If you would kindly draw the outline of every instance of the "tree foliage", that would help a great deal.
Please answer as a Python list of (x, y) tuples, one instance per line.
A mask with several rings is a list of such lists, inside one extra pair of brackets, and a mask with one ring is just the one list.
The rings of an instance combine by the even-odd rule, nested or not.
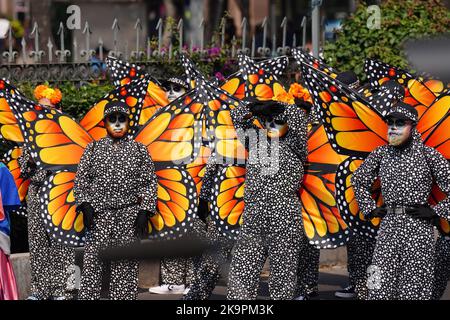
[(369, 58), (375, 58), (396, 66), (408, 69), (409, 66), (401, 45), (408, 39), (416, 39), (428, 36), (446, 33), (450, 31), (450, 13), (441, 0), (384, 0), (380, 6), (381, 12), (381, 27), (377, 29), (369, 29), (366, 24), (372, 13), (367, 11), (368, 6), (364, 3), (359, 4), (355, 13), (344, 21), (336, 42), (326, 44), (324, 48), (324, 55), (329, 64), (339, 70), (354, 70), (362, 80), (365, 76), (363, 71), (364, 59)]

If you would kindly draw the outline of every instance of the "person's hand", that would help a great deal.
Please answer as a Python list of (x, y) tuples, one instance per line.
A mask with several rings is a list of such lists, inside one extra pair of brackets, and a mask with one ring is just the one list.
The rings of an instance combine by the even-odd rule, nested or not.
[(383, 217), (387, 214), (387, 210), (385, 206), (386, 205), (382, 205), (384, 206), (378, 207), (370, 212), (369, 215), (365, 216), (369, 219), (378, 218), (385, 218)]
[(275, 101), (258, 101), (251, 103), (249, 106), (250, 112), (255, 116), (259, 116), (267, 118), (273, 118), (279, 115), (284, 112), (285, 108), (285, 106)]
[(413, 217), (419, 219), (427, 220), (429, 221), (433, 221), (437, 216), (435, 211), (428, 205), (414, 205), (416, 206), (411, 206), (411, 208), (407, 210), (407, 213)]
[(209, 213), (209, 209), (208, 202), (202, 199), (199, 200), (198, 211), (198, 215), (201, 220), (206, 223), (206, 218), (208, 217)]
[(139, 211), (135, 221), (135, 227), (137, 236), (141, 239), (144, 239), (148, 237), (149, 229), (148, 223), (149, 223), (148, 219), (154, 215), (151, 211), (143, 210), (139, 210)]
[(92, 228), (94, 220), (94, 217), (95, 211), (91, 204), (87, 202), (83, 202), (83, 203), (78, 206), (77, 205), (76, 211), (79, 212), (83, 213), (83, 222), (84, 226), (87, 230)]

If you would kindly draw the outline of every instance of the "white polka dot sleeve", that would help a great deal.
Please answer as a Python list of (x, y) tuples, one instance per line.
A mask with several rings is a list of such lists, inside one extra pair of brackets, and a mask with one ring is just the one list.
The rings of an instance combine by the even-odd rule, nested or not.
[(356, 199), (360, 210), (366, 217), (373, 210), (377, 208), (375, 200), (372, 197), (372, 186), (379, 174), (380, 164), (383, 154), (384, 147), (379, 147), (373, 151), (361, 165), (354, 173), (351, 179)]
[(286, 108), (283, 114), (288, 125), (288, 131), (286, 137), (286, 141), (290, 148), (297, 154), (299, 158), (303, 163), (306, 161), (307, 153), (307, 121), (305, 111), (295, 105), (286, 105)]
[(141, 200), (140, 206), (142, 210), (146, 210), (150, 212), (155, 213), (156, 211), (157, 193), (157, 178), (155, 172), (155, 167), (153, 162), (145, 146), (139, 143), (139, 155), (141, 158), (141, 175), (139, 181), (140, 186), (139, 190), (142, 190), (139, 196)]
[(92, 176), (91, 171), (92, 165), (91, 160), (94, 149), (94, 143), (89, 143), (84, 151), (79, 164), (77, 168), (77, 172), (74, 181), (74, 185), (73, 190), (76, 204), (79, 205), (85, 202), (91, 203), (91, 197), (90, 199), (91, 190)]
[(21, 173), (21, 177), (25, 179), (30, 179), (34, 183), (39, 183), (44, 181), (47, 177), (47, 170), (37, 169), (35, 165), (33, 166), (34, 162), (29, 151), (25, 146), (22, 150), (22, 155), (18, 158), (18, 162), (20, 167)]
[(448, 197), (436, 204), (433, 208), (438, 216), (445, 219), (450, 221), (450, 197), (449, 199), (450, 191), (450, 165), (447, 159), (445, 159), (440, 152), (433, 148), (427, 147), (425, 149), (428, 155), (428, 159), (434, 180), (438, 186)]
[(218, 177), (217, 176), (217, 173), (218, 167), (216, 163), (215, 159), (212, 155), (208, 160), (207, 164), (205, 168), (205, 173), (203, 178), (202, 179), (202, 186), (201, 188), (199, 197), (204, 200), (207, 201), (212, 202), (213, 191), (214, 183), (214, 178)]
[(258, 130), (257, 126), (252, 123), (256, 118), (252, 114), (248, 106), (244, 104), (240, 104), (239, 106), (233, 109), (230, 113), (233, 124), (236, 130), (237, 137), (245, 147), (247, 150), (249, 145), (249, 136), (253, 133), (249, 130)]

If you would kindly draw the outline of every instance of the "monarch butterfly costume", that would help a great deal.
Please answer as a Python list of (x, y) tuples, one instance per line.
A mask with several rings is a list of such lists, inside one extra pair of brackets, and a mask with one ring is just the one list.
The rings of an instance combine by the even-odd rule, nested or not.
[[(79, 299), (85, 299), (96, 300), (100, 298), (102, 275), (102, 263), (99, 257), (100, 250), (109, 246), (126, 245), (136, 241), (136, 222), (141, 209), (154, 215), (156, 211), (156, 197), (157, 182), (154, 165), (145, 146), (126, 135), (115, 140), (110, 134), (98, 141), (88, 144), (82, 155), (77, 171), (74, 183), (74, 195), (78, 206), (91, 206), (95, 212), (93, 218), (93, 224), (87, 232), (84, 259), (84, 264), (80, 290)], [(137, 299), (138, 261), (123, 260), (111, 263), (110, 298), (114, 300), (121, 299)], [(111, 103), (105, 106), (105, 116), (121, 114), (128, 116), (129, 112), (126, 105), (115, 105)]]
[[(31, 296), (27, 299), (46, 299), (52, 297), (57, 300), (72, 298), (70, 291), (74, 288), (68, 287), (68, 281), (75, 262), (75, 252), (71, 249), (60, 245), (49, 238), (42, 220), (43, 211), (40, 206), (40, 189), (49, 172), (37, 169), (27, 148), (15, 147), (10, 151), (11, 158), (7, 162), (9, 168), (13, 170), (21, 201), (25, 204), (25, 196), (27, 196), (27, 221), (31, 271)], [(4, 99), (2, 99), (4, 116), (9, 116), (9, 123), (2, 126), (8, 141), (23, 142), (23, 136), (17, 130), (16, 139), (11, 139), (9, 132), (15, 132), (17, 122)], [(36, 99), (43, 99), (53, 104), (58, 104), (61, 99), (61, 92), (57, 89), (52, 89), (44, 85), (40, 85), (35, 88), (34, 93)], [(8, 83), (2, 82), (2, 90), (12, 90)], [(23, 204), (16, 212), (23, 213), (25, 209)]]
[[(93, 107), (88, 112), (78, 125), (68, 116), (63, 116), (64, 125), (57, 122), (60, 112), (52, 110), (28, 100), (13, 86), (2, 80), (0, 84), (0, 100), (2, 112), (1, 131), (4, 138), (23, 146), (13, 149), (8, 166), (12, 170), (22, 200), (27, 196), (29, 204), (28, 213), (33, 213), (27, 226), (34, 235), (30, 239), (32, 275), (32, 299), (45, 299), (52, 295), (62, 298), (64, 289), (72, 276), (74, 255), (73, 250), (65, 247), (82, 245), (84, 241), (84, 230), (79, 215), (77, 220), (72, 190), (74, 173), (81, 154), (76, 143), (70, 144), (72, 138), (79, 142), (87, 136), (91, 139), (100, 139), (106, 135), (102, 117), (104, 107), (108, 101), (115, 99), (126, 101), (132, 111), (133, 122), (137, 123), (142, 110), (138, 104), (139, 95), (144, 94), (147, 83), (134, 82), (120, 86), (104, 97)], [(30, 162), (31, 156), (29, 150), (41, 149), (45, 149), (46, 157), (38, 160), (43, 166), (36, 166), (36, 159)], [(28, 191), (29, 177), (39, 185)], [(31, 118), (24, 118), (23, 113), (32, 114)], [(139, 88), (142, 84), (142, 94)], [(23, 150), (23, 156), (18, 158)], [(65, 259), (68, 255), (72, 259)], [(39, 155), (34, 153), (33, 158)], [(69, 290), (74, 288), (68, 285)], [(34, 126), (39, 127), (38, 132)], [(57, 165), (50, 161), (56, 161)], [(60, 172), (65, 170), (70, 172)]]
[[(301, 217), (301, 204), (297, 193), (302, 180), (307, 152), (306, 146), (307, 132), (306, 116), (303, 110), (292, 104), (283, 104), (284, 111), (276, 117), (288, 124), (287, 135), (279, 139), (267, 140), (266, 131), (262, 130), (263, 134), (257, 134), (261, 129), (253, 124), (254, 119), (247, 105), (240, 105), (231, 111), (231, 117), (239, 139), (249, 152), (248, 160), (246, 164), (243, 223), (241, 227), (232, 260), (230, 271), (227, 299), (256, 299), (260, 273), (267, 257), (270, 259), (271, 269), (269, 285), (271, 299), (292, 299), (294, 295), (299, 254), (307, 244)], [(256, 94), (267, 88), (272, 79), (253, 63), (248, 57), (241, 56), (239, 62), (244, 78), (249, 81), (246, 97), (254, 101), (258, 98)], [(252, 137), (248, 136), (249, 130), (254, 130)], [(252, 86), (256, 87), (255, 93), (251, 91)], [(266, 152), (263, 157), (261, 150)], [(277, 167), (271, 167), (275, 162)]]
[(75, 262), (75, 254), (73, 249), (63, 246), (50, 238), (43, 220), (43, 211), (40, 204), (41, 190), (46, 179), (50, 176), (51, 172), (37, 168), (31, 157), (30, 151), (25, 147), (18, 161), (21, 173), (21, 178), (30, 180), (27, 195), (27, 214), (28, 236), (30, 255), (31, 279), (30, 299), (44, 300), (53, 297), (56, 299), (70, 299), (70, 293), (66, 292), (68, 279), (70, 275), (70, 271)]
[[(190, 290), (184, 299), (207, 299), (212, 292), (219, 277), (219, 268), (228, 257), (242, 222), (244, 179), (245, 181), (245, 166), (246, 152), (241, 143), (237, 138), (231, 119), (229, 110), (219, 110), (217, 121), (218, 125), (208, 128), (212, 138), (213, 154), (209, 159), (205, 171), (200, 197), (210, 203), (211, 214), (207, 220), (207, 236), (210, 241), (215, 242), (217, 250), (212, 254), (204, 254), (199, 265), (195, 270), (193, 283)], [(280, 76), (287, 65), (287, 58), (279, 58), (266, 61), (258, 64), (260, 78), (267, 81), (261, 86), (248, 86), (244, 68), (238, 73), (230, 77), (220, 88), (237, 98), (243, 98), (245, 90), (250, 91), (260, 98), (271, 99), (275, 94), (284, 91), (276, 80), (276, 76)], [(193, 78), (198, 74), (191, 62), (184, 58), (183, 65), (187, 71), (187, 75)], [(193, 85), (198, 85), (194, 78)], [(240, 59), (248, 59), (241, 56)]]
[[(416, 114), (408, 117), (418, 122), (410, 144), (405, 150), (396, 150), (395, 147), (386, 145), (387, 126), (379, 112), (370, 108), (367, 102), (326, 75), (307, 66), (303, 65), (311, 85), (317, 89), (313, 93), (316, 105), (320, 107), (320, 113), (332, 145), (338, 152), (354, 156), (342, 163), (337, 173), (336, 185), (338, 206), (343, 217), (354, 231), (367, 236), (375, 236), (380, 225), (369, 281), (369, 299), (431, 299), (434, 258), (433, 226), (427, 221), (416, 219), (406, 212), (416, 212), (409, 208), (414, 205), (426, 205), (429, 196), (433, 203), (440, 202), (432, 208), (441, 218), (440, 227), (442, 232), (448, 232), (447, 224), (443, 219), (448, 220), (448, 160), (448, 130), (449, 92), (445, 91), (435, 99), (425, 99), (416, 93), (423, 92), (423, 83), (414, 80), (410, 87), (410, 92), (416, 100), (421, 100), (425, 103), (415, 106)], [(380, 222), (379, 218), (367, 219), (368, 215), (378, 206), (382, 206), (383, 200), (389, 209), (387, 216)], [(395, 204), (399, 205), (400, 209), (392, 209)], [(364, 165), (357, 170), (365, 158)], [(372, 184), (379, 175), (380, 180)], [(402, 257), (400, 262), (395, 256)], [(434, 179), (437, 185), (432, 185)]]
[[(447, 86), (440, 80), (422, 78), (407, 71), (377, 60), (371, 59), (367, 59), (365, 63), (364, 69), (372, 88), (378, 88), (387, 81), (391, 80), (395, 81), (404, 86), (406, 91), (405, 102), (416, 107), (420, 114), (434, 103), (438, 96), (442, 94)], [(439, 300), (442, 296), (447, 286), (448, 279), (450, 278), (450, 243), (448, 234), (449, 224), (445, 221), (441, 221), (441, 233), (436, 243), (436, 260), (434, 282), (435, 280), (433, 298)]]
[[(91, 117), (84, 119), (83, 127), (69, 117), (58, 111), (48, 109), (25, 99), (13, 89), (2, 93), (17, 118), (27, 146), (37, 151), (31, 155), (36, 158), (36, 164), (44, 169), (52, 170), (52, 175), (45, 181), (42, 193), (41, 202), (47, 213), (44, 217), (49, 235), (57, 241), (69, 246), (83, 245), (85, 241), (85, 232), (83, 222), (83, 215), (75, 210), (76, 206), (72, 188), (77, 166), (86, 147), (92, 141), (102, 139), (106, 134), (103, 122), (103, 111), (108, 101), (119, 100), (126, 102), (130, 110), (130, 131), (137, 141), (144, 143), (158, 165), (157, 175), (158, 179), (159, 197), (157, 213), (149, 222), (151, 237), (177, 237), (192, 227), (192, 217), (195, 213), (195, 189), (192, 198), (189, 194), (194, 188), (194, 182), (185, 169), (173, 166), (174, 161), (183, 160), (186, 154), (184, 146), (177, 133), (183, 130), (176, 112), (172, 119), (165, 113), (146, 126), (139, 132), (135, 133), (140, 110), (149, 80), (143, 78), (117, 88), (107, 95), (90, 111)], [(165, 109), (176, 108), (177, 103), (184, 107), (186, 99), (181, 99)], [(169, 132), (162, 136), (163, 131), (169, 126), (173, 131), (172, 141)], [(166, 153), (155, 152), (155, 150), (161, 151), (164, 146)], [(183, 148), (171, 152), (181, 144)]]

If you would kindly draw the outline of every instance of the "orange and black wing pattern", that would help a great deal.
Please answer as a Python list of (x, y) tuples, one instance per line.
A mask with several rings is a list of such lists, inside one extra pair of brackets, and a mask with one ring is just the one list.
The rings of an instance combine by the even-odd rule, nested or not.
[[(419, 121), (417, 127), (422, 136), (425, 144), (438, 150), (446, 159), (450, 161), (450, 116), (449, 112), (450, 106), (450, 90), (447, 89), (433, 102), (430, 108), (428, 108)], [(430, 204), (434, 204), (446, 198), (446, 195), (441, 191), (437, 185), (433, 185), (432, 193), (429, 200)], [(439, 226), (441, 233), (447, 236), (450, 236), (450, 225), (447, 220), (441, 219)]]
[[(244, 79), (242, 71), (238, 71), (227, 78), (224, 83), (220, 85), (220, 88), (236, 98), (241, 100), (245, 98), (245, 94), (246, 80)], [(265, 72), (270, 73), (277, 75), (281, 75), (285, 67), (283, 58), (281, 61), (277, 58), (256, 62), (255, 61), (256, 66), (261, 69), (265, 70)]]
[(197, 211), (197, 199), (196, 186), (194, 180), (184, 166), (176, 167), (178, 166), (168, 167), (155, 163), (156, 169), (156, 175), (158, 180), (157, 193), (157, 207), (156, 214), (150, 219), (149, 224), (150, 238), (175, 238), (183, 235), (191, 230), (193, 225), (193, 220)]
[(211, 154), (211, 149), (207, 146), (203, 144), (200, 148), (200, 151), (197, 158), (191, 163), (186, 165), (186, 169), (190, 175), (194, 180), (196, 187), (197, 194), (200, 194), (201, 189), (207, 161)]
[(343, 84), (333, 79), (324, 73), (319, 71), (308, 65), (302, 63), (302, 68), (306, 83), (312, 96), (314, 102), (314, 106), (317, 110), (326, 131), (332, 147), (338, 153), (343, 155), (359, 157), (365, 157), (377, 147), (387, 143), (387, 126), (382, 117), (377, 111), (370, 107), (370, 104), (360, 96)]
[[(352, 184), (351, 183), (351, 177), (358, 167), (363, 163), (364, 159), (355, 157), (350, 157), (339, 165), (339, 167), (336, 173), (336, 199), (338, 208), (341, 213), (344, 220), (351, 230), (361, 235), (363, 235), (373, 239), (376, 237), (381, 220), (378, 218), (367, 220), (360, 211), (356, 200)], [(372, 186), (372, 196), (379, 207), (383, 204), (383, 200), (381, 196), (381, 186), (378, 178)]]
[(388, 81), (393, 80), (406, 87), (408, 87), (408, 83), (412, 80), (414, 80), (414, 76), (410, 73), (397, 67), (391, 66), (383, 62), (373, 59), (366, 59), (364, 66), (364, 70), (366, 74), (368, 82), (373, 89), (379, 89), (382, 84)]
[(22, 153), (22, 147), (15, 146), (4, 155), (3, 158), (5, 163), (12, 175), (14, 179), (18, 192), (21, 203), (21, 207), (12, 211), (15, 213), (24, 216), (26, 215), (26, 200), (28, 189), (30, 183), (30, 179), (24, 179), (21, 175), (20, 164), (19, 166), (18, 159)]
[(210, 204), (211, 212), (211, 217), (218, 230), (225, 236), (232, 240), (236, 240), (243, 221), (244, 201), (245, 176), (246, 172), (245, 166), (230, 165), (228, 166), (220, 166), (213, 187), (215, 196), (213, 198)]
[(330, 76), (332, 78), (336, 78), (338, 72), (332, 68), (333, 67), (327, 65), (322, 59), (319, 59), (301, 49), (293, 49), (292, 54), (298, 65), (306, 64), (310, 65), (314, 68), (323, 72)]
[(196, 89), (199, 94), (199, 100), (205, 107), (205, 120), (207, 139), (212, 142), (212, 155), (217, 159), (219, 163), (226, 164), (244, 164), (247, 157), (247, 151), (238, 139), (234, 126), (231, 119), (230, 111), (241, 104), (239, 100), (221, 89), (213, 85), (203, 78), (196, 78), (197, 85)]
[(75, 199), (73, 189), (76, 171), (70, 170), (63, 170), (52, 173), (44, 183), (42, 190), (43, 197), (40, 198), (41, 206), (45, 207), (47, 212), (45, 219), (48, 233), (53, 238), (60, 243), (71, 247), (75, 247), (84, 245), (85, 239), (85, 231), (83, 221), (83, 214), (76, 211)]
[(22, 144), (24, 139), (16, 118), (12, 111), (8, 102), (5, 96), (6, 94), (10, 94), (18, 91), (5, 80), (0, 78), (0, 138), (9, 141), (14, 142), (18, 144)]
[(373, 90), (378, 90), (383, 83), (390, 80), (396, 81), (405, 88), (405, 95), (404, 102), (414, 106), (417, 110), (420, 118), (424, 112), (438, 96), (440, 96), (447, 87), (445, 83), (439, 80), (431, 79), (425, 79), (401, 69), (380, 61), (371, 59), (367, 59), (364, 68), (366, 74), (370, 85)]
[[(346, 86), (310, 66), (303, 64), (302, 68), (305, 76), (305, 80), (311, 92), (315, 106), (318, 110), (324, 127), (326, 131), (330, 145), (338, 154), (351, 157), (346, 159), (335, 168), (334, 188), (336, 193), (336, 204), (342, 218), (349, 227), (360, 234), (374, 236), (380, 221), (366, 221), (360, 212), (354, 197), (353, 190), (350, 182), (352, 174), (367, 156), (378, 147), (387, 143), (387, 126), (378, 112), (369, 106), (368, 102), (362, 97), (351, 90)], [(374, 190), (374, 197), (377, 198), (378, 189), (375, 183)]]
[(247, 56), (241, 54), (238, 58), (239, 64), (243, 79), (245, 80), (245, 99), (251, 101), (259, 100), (262, 101), (270, 100), (282, 96), (287, 95), (287, 93), (283, 86), (278, 79), (288, 65), (289, 61), (287, 57), (281, 57), (270, 60), (269, 63), (262, 66), (257, 64)]
[(168, 102), (166, 93), (157, 80), (150, 76), (140, 67), (135, 64), (122, 61), (108, 56), (106, 63), (111, 75), (113, 81), (116, 86), (122, 86), (129, 83), (134, 80), (146, 77), (149, 78), (149, 81), (146, 94), (138, 123), (141, 126), (145, 124), (159, 108), (168, 105), (169, 101)]
[(149, 220), (151, 238), (174, 238), (188, 232), (192, 227), (197, 208), (197, 188), (201, 188), (201, 180), (205, 163), (209, 154), (210, 150), (202, 144), (203, 116), (203, 104), (199, 102), (196, 91), (192, 90), (183, 96), (177, 99), (167, 106), (159, 109), (135, 136), (135, 140), (145, 145), (155, 164), (158, 184), (157, 214)]
[(299, 194), (302, 205), (302, 215), (305, 233), (309, 239), (310, 243), (319, 248), (335, 248), (346, 244), (349, 236), (349, 231), (346, 224), (336, 206), (335, 191), (336, 170), (339, 164), (348, 157), (337, 154), (330, 145), (325, 130), (323, 126), (315, 126), (310, 131), (308, 135), (308, 153), (302, 185)]
[(35, 103), (18, 94), (14, 93), (6, 97), (17, 119), (24, 138), (24, 145), (29, 149), (34, 160), (39, 168), (53, 172), (44, 183), (42, 190), (43, 195), (40, 199), (41, 205), (46, 211), (44, 218), (46, 227), (50, 236), (60, 243), (71, 246), (78, 246), (83, 244), (84, 240), (83, 236), (84, 230), (82, 222), (82, 214), (76, 212), (76, 207), (73, 192), (73, 182), (78, 164), (87, 144), (94, 140), (88, 132), (69, 116), (59, 111)]

